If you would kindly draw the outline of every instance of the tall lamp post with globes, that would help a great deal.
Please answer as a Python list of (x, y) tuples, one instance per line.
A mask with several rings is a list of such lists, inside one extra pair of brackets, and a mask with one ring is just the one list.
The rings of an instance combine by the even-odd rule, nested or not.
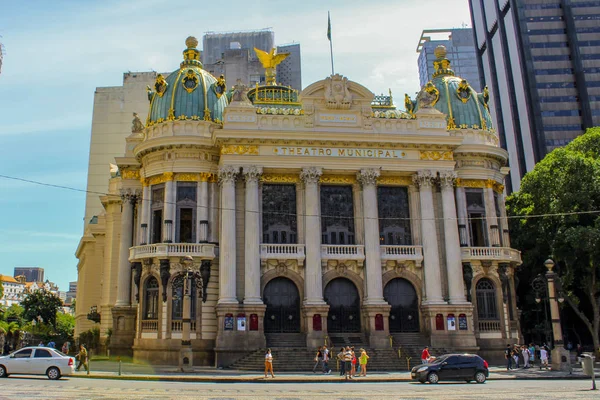
[(193, 366), (193, 353), (190, 336), (192, 315), (191, 314), (191, 306), (192, 290), (203, 289), (203, 280), (201, 275), (198, 271), (194, 270), (194, 261), (192, 257), (188, 255), (181, 258), (181, 263), (184, 267), (183, 292), (182, 334), (181, 347), (179, 361), (179, 367), (182, 372), (186, 372), (191, 370)]

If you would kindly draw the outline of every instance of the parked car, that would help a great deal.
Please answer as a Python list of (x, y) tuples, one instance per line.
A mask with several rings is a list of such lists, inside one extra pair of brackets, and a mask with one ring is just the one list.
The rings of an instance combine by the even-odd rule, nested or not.
[(411, 371), (411, 378), (422, 383), (428, 382), (433, 384), (437, 383), (441, 380), (463, 380), (468, 383), (474, 380), (478, 383), (484, 383), (489, 375), (488, 364), (484, 359), (477, 355), (473, 354), (449, 354), (437, 358), (432, 363), (415, 366)]
[(74, 359), (53, 348), (45, 347), (26, 347), (12, 353), (7, 356), (0, 357), (0, 378), (7, 377), (12, 374), (37, 375), (45, 375), (52, 380), (56, 380), (63, 376), (72, 375), (74, 372)]

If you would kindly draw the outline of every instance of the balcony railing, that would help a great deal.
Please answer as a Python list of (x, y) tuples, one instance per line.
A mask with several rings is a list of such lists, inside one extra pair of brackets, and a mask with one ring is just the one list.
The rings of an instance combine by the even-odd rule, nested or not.
[[(171, 322), (171, 331), (174, 332), (182, 332), (183, 330), (183, 321), (181, 320), (175, 320)], [(191, 321), (190, 324), (190, 331), (192, 331), (192, 332), (196, 330), (196, 321)]]
[(365, 258), (364, 249), (364, 245), (321, 245), (321, 259), (325, 261), (330, 260), (354, 260), (358, 262), (358, 264), (362, 266)]
[(422, 246), (396, 245), (381, 245), (380, 250), (382, 263), (389, 260), (398, 261), (414, 261), (418, 265), (422, 264), (423, 257)]
[(191, 255), (189, 256), (211, 259), (215, 257), (215, 245), (206, 243), (162, 243), (158, 244), (154, 244), (131, 247), (129, 259), (130, 261), (143, 258), (158, 257), (181, 256)]
[(479, 320), (478, 323), (478, 328), (479, 332), (497, 332), (501, 331), (501, 325), (499, 320)]
[(143, 332), (157, 332), (158, 330), (158, 320), (144, 320), (142, 321), (141, 322), (141, 328)]
[(480, 260), (490, 260), (502, 262), (512, 262), (520, 264), (522, 263), (521, 255), (520, 251), (506, 247), (462, 247), (461, 252), (463, 261)]
[(305, 246), (302, 244), (260, 244), (260, 256), (262, 261), (265, 261), (269, 259), (284, 260), (289, 259), (293, 259), (297, 260), (299, 265), (303, 265), (305, 258)]

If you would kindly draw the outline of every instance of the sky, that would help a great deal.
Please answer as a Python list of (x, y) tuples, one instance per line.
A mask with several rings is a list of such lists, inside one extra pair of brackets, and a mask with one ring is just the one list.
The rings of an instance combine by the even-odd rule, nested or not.
[[(423, 29), (454, 28), (471, 25), (468, 0), (373, 0), (368, 2), (351, 0), (305, 0), (297, 3), (269, 0), (246, 0), (178, 2), (160, 0), (85, 0), (39, 0), (17, 1), (3, 0), (0, 15), (0, 41), (4, 46), (4, 59), (0, 78), (0, 274), (12, 275), (15, 266), (35, 266), (44, 268), (46, 277), (66, 292), (69, 281), (77, 280), (77, 260), (74, 255), (82, 234), (94, 88), (122, 85), (123, 71), (171, 71), (178, 68), (186, 36), (194, 35), (200, 40), (206, 31), (220, 32), (271, 28), (275, 33), (275, 44), (300, 43), (302, 59), (302, 82), (305, 87), (328, 76), (331, 70), (327, 25), (327, 11), (331, 12), (332, 36), (335, 71), (379, 94), (392, 90), (397, 104), (402, 108), (404, 92), (413, 96), (419, 89), (416, 47)], [(5, 178), (1, 176), (20, 178), (74, 189), (64, 189)]]

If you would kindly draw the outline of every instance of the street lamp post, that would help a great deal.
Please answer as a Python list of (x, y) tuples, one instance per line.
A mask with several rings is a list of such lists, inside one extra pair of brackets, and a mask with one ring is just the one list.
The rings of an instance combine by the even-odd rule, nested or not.
[(552, 327), (554, 338), (554, 345), (552, 351), (552, 370), (571, 371), (569, 352), (564, 347), (558, 303), (562, 303), (564, 299), (559, 291), (559, 296), (557, 296), (555, 281), (555, 274), (553, 270), (555, 263), (550, 258), (543, 263), (547, 269), (546, 275), (548, 290), (548, 298), (549, 298)]

